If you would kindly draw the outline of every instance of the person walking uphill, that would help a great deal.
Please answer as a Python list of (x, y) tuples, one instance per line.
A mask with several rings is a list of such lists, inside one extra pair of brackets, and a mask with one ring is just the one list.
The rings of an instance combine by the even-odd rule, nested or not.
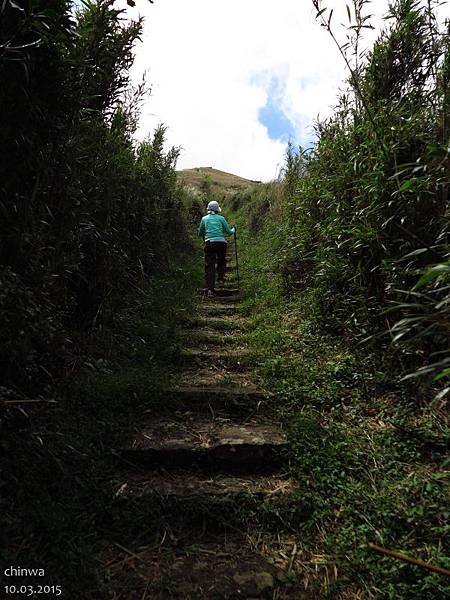
[(225, 277), (227, 243), (224, 235), (232, 235), (236, 232), (236, 227), (230, 227), (224, 217), (220, 215), (221, 209), (217, 201), (210, 201), (207, 207), (207, 214), (202, 219), (198, 228), (198, 232), (205, 242), (204, 248), (205, 260), (205, 273), (208, 297), (214, 296), (216, 263), (217, 261), (217, 267), (218, 281), (219, 285), (223, 285)]

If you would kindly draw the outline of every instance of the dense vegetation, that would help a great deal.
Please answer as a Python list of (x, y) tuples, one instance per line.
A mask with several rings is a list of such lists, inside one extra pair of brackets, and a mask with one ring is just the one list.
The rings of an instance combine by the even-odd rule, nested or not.
[[(312, 517), (297, 526), (305, 555), (319, 556), (324, 586), (332, 598), (343, 597), (431, 598), (445, 597), (449, 590), (446, 579), (370, 553), (367, 544), (371, 541), (449, 567), (446, 459), (450, 435), (446, 397), (449, 386), (449, 186), (450, 50), (448, 31), (439, 29), (430, 3), (401, 0), (392, 5), (387, 27), (368, 56), (354, 58), (356, 38), (367, 23), (359, 10), (365, 2), (355, 2), (356, 18), (346, 56), (351, 70), (348, 92), (343, 95), (332, 118), (317, 125), (318, 145), (310, 152), (289, 147), (282, 180), (234, 196), (230, 204), (240, 223), (248, 313), (254, 314), (254, 329), (249, 339), (259, 356), (262, 377), (279, 396), (274, 410), (286, 420), (292, 445), (292, 472), (301, 484), (299, 502), (308, 505)], [(317, 18), (333, 33), (328, 14), (322, 11)], [(336, 584), (330, 583), (334, 567), (339, 575)]]
[(34, 395), (52, 385), (62, 372), (72, 369), (77, 357), (77, 333), (110, 322), (125, 293), (135, 292), (163, 268), (173, 239), (177, 239), (181, 249), (187, 242), (180, 196), (176, 188), (175, 166), (177, 149), (164, 153), (164, 127), (160, 127), (149, 140), (137, 145), (133, 141), (139, 101), (146, 88), (130, 89), (128, 71), (133, 59), (132, 49), (141, 32), (141, 22), (125, 22), (112, 1), (88, 2), (82, 12), (74, 14), (67, 0), (50, 3), (38, 1), (27, 3), (7, 2), (2, 4), (0, 75), (2, 81), (15, 83), (2, 86), (0, 120), (2, 133), (0, 262), (1, 266), (0, 324), (3, 340), (0, 362), (7, 386), (19, 393)]
[(177, 188), (175, 168), (178, 150), (164, 151), (164, 127), (160, 126), (148, 140), (137, 144), (134, 139), (140, 100), (146, 92), (145, 84), (133, 90), (128, 79), (135, 43), (139, 38), (142, 22), (127, 22), (112, 0), (86, 1), (78, 13), (69, 0), (5, 1), (0, 4), (0, 125), (2, 141), (0, 168), (0, 391), (3, 467), (1, 488), (2, 558), (6, 564), (46, 569), (45, 585), (62, 585), (64, 593), (75, 598), (99, 598), (95, 559), (100, 537), (113, 528), (110, 511), (114, 460), (109, 447), (125, 434), (135, 414), (158, 400), (158, 390), (166, 377), (176, 333), (177, 313), (192, 301), (195, 282), (189, 262), (191, 245), (186, 225), (197, 211), (188, 193)]
[[(396, 347), (397, 371), (404, 376), (420, 366), (420, 374), (431, 373), (443, 379), (450, 359), (445, 354), (448, 350), (449, 215), (450, 43), (447, 30), (441, 31), (435, 20), (433, 8), (426, 3), (404, 0), (391, 7), (391, 27), (377, 42), (365, 64), (352, 68), (352, 92), (343, 96), (332, 120), (318, 125), (320, 143), (312, 158), (290, 156), (287, 167), (288, 185), (293, 186), (290, 205), (293, 212), (284, 267), (286, 286), (291, 289), (313, 289), (320, 302), (322, 316), (333, 330), (355, 340), (390, 332)], [(291, 182), (295, 170), (306, 175), (295, 183)], [(386, 348), (377, 338), (370, 347)], [(359, 14), (354, 27), (363, 26), (364, 20)], [(422, 391), (428, 378), (423, 378), (420, 383)]]

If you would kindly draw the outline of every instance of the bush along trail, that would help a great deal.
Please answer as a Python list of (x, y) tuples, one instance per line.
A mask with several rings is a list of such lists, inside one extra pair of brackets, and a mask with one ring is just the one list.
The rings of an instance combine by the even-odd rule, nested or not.
[[(297, 543), (283, 516), (285, 510), (302, 513), (301, 504), (291, 504), (296, 483), (287, 475), (287, 441), (280, 423), (273, 413), (267, 412), (267, 400), (270, 396), (255, 376), (254, 361), (247, 339), (249, 322), (240, 312), (240, 292), (237, 287), (236, 266), (231, 262), (226, 286), (212, 299), (202, 297), (194, 314), (183, 325), (184, 342), (174, 383), (164, 391), (158, 412), (144, 411), (135, 424), (135, 432), (121, 445), (115, 492), (115, 509), (123, 534), (106, 546), (103, 559), (110, 598), (314, 598), (311, 589), (305, 592), (304, 581), (297, 581), (294, 575), (299, 559)], [(236, 255), (231, 246), (228, 258)]]
[[(263, 387), (271, 392), (266, 399), (265, 410), (281, 424), (288, 443), (286, 477), (293, 481), (294, 489), (277, 505), (277, 513), (293, 536), (296, 558), (289, 576), (305, 588), (312, 586), (314, 598), (371, 598), (438, 599), (446, 597), (450, 590), (448, 547), (448, 427), (443, 407), (432, 403), (418, 406), (410, 395), (415, 389), (398, 382), (393, 374), (390, 384), (386, 380), (389, 372), (381, 371), (378, 363), (351, 340), (324, 327), (320, 306), (310, 290), (288, 292), (282, 267), (286, 249), (286, 231), (284, 223), (291, 210), (285, 183), (269, 184), (236, 196), (231, 200), (240, 233), (241, 266), (243, 286), (242, 314), (246, 316), (247, 328), (246, 342), (254, 360), (254, 373)], [(373, 551), (375, 546), (402, 554), (400, 558)], [(418, 561), (436, 566), (439, 573), (417, 565)]]

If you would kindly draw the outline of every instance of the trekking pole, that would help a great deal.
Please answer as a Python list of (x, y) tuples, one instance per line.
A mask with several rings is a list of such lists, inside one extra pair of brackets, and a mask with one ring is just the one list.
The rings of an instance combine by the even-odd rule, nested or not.
[(236, 265), (237, 277), (238, 289), (240, 289), (240, 282), (239, 271), (238, 256), (237, 243), (237, 239), (236, 230), (234, 233), (235, 257), (236, 257)]

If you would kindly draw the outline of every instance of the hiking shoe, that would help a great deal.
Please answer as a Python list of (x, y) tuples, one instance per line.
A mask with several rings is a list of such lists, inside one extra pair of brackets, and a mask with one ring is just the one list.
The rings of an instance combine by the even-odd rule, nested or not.
[(212, 290), (208, 290), (207, 295), (208, 298), (213, 298), (214, 296), (214, 292)]

